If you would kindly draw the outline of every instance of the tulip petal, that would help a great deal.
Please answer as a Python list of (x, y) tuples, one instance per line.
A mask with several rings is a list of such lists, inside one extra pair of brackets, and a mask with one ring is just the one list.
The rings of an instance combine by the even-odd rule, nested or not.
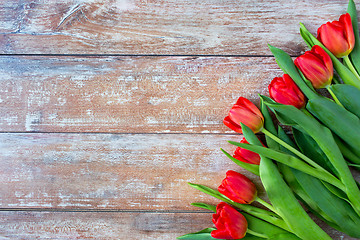
[(301, 91), (290, 77), (289, 75), (285, 74), (284, 75), (281, 79), (281, 77), (277, 77), (272, 80), (268, 87), (270, 95), (270, 97), (276, 101), (276, 102), (287, 105), (292, 105), (300, 109), (304, 107), (306, 103), (306, 101), (305, 97)]
[(226, 172), (226, 178), (222, 181), (221, 185), (218, 187), (218, 191), (232, 200), (239, 203), (245, 204), (249, 204), (254, 201), (257, 195), (257, 191), (255, 185), (245, 176), (237, 172), (230, 170)]
[(233, 157), (239, 160), (240, 161), (248, 163), (253, 164), (259, 165), (260, 161), (260, 156), (257, 154), (253, 152), (238, 147), (235, 151)]
[(320, 26), (318, 30), (318, 40), (322, 42), (336, 57), (341, 58), (348, 55), (354, 47), (355, 43), (355, 39), (350, 15), (347, 13), (340, 16), (339, 21), (328, 22)]
[[(235, 149), (233, 157), (241, 161), (246, 163), (259, 165), (260, 161), (260, 157), (258, 154), (239, 147)], [(239, 142), (241, 143), (245, 143), (249, 144), (247, 140), (244, 138)]]
[(322, 60), (324, 64), (331, 74), (333, 74), (333, 65), (332, 61), (330, 57), (320, 46), (316, 45), (314, 45), (311, 50), (312, 52), (318, 56)]
[(343, 32), (341, 28), (337, 26), (327, 23), (320, 28), (321, 34), (320, 41), (332, 52), (333, 52), (336, 57), (340, 58), (346, 55), (347, 52), (349, 48), (348, 42), (347, 42)]
[(259, 174), (259, 166), (254, 164), (251, 164), (240, 161), (232, 156), (227, 152), (225, 150), (221, 149), (222, 152), (231, 160), (236, 164), (250, 172), (258, 176)]
[(240, 239), (244, 237), (246, 233), (248, 224), (244, 216), (232, 207), (224, 202), (222, 202), (217, 205), (216, 210), (216, 214), (213, 215), (213, 221), (217, 229), (211, 232), (211, 236), (214, 238), (225, 239)]
[(235, 131), (235, 132), (242, 133), (242, 131), (240, 125), (237, 124), (232, 121), (228, 115), (227, 117), (225, 117), (223, 121), (224, 125)]
[(248, 109), (243, 106), (241, 106), (235, 105), (229, 112), (229, 117), (232, 122), (236, 124), (238, 124), (242, 123), (246, 125), (250, 128), (257, 132), (262, 126), (263, 125), (263, 121), (261, 117), (248, 110)]
[(226, 126), (237, 132), (242, 132), (241, 130), (240, 123), (243, 123), (251, 128), (254, 132), (258, 132), (262, 129), (263, 125), (263, 117), (261, 113), (253, 103), (247, 99), (242, 97), (240, 97), (230, 110), (227, 117), (225, 117), (224, 121), (223, 121)]
[(259, 109), (249, 100), (243, 97), (240, 97), (236, 103), (235, 105), (243, 106), (248, 109), (250, 110), (256, 115), (262, 116), (262, 115)]
[(300, 70), (306, 78), (310, 81), (314, 88), (323, 88), (327, 86), (331, 83), (333, 76), (333, 67), (331, 59), (329, 55), (319, 46), (315, 45), (310, 51), (307, 51), (302, 55), (295, 59), (294, 63)]
[(351, 17), (349, 13), (347, 13), (342, 15), (341, 14), (339, 21), (344, 26), (344, 30), (345, 36), (348, 42), (350, 50), (351, 49), (353, 49), (355, 44), (355, 38), (352, 23)]

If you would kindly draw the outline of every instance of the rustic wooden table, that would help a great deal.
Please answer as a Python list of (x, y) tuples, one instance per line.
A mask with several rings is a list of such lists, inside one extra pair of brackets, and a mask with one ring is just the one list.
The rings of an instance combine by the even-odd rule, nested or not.
[[(228, 169), (243, 171), (226, 158), (218, 148), (234, 149), (225, 142), (242, 138), (223, 126), (222, 120), (233, 103), (241, 95), (258, 103), (257, 93), (267, 94), (267, 85), (274, 77), (282, 75), (267, 47), (268, 42), (296, 56), (307, 50), (298, 33), (298, 22), (303, 21), (313, 33), (324, 22), (335, 19), (346, 10), (347, 0), (315, 1), (284, 0), (280, 1), (211, 0), (207, 1), (179, 0), (49, 0), (3, 0), (0, 4), (0, 165), (0, 239), (173, 239), (180, 235), (212, 226), (210, 213), (189, 206), (190, 202), (203, 201), (216, 204), (216, 200), (190, 188), (186, 183), (190, 181), (217, 187)], [(352, 239), (330, 229), (325, 229), (336, 239)], [(245, 174), (257, 183), (261, 196), (265, 195), (258, 180), (253, 176)]]

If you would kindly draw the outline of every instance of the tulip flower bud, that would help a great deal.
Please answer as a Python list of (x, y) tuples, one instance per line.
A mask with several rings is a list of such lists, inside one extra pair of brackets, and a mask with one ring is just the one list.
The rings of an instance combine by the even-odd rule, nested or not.
[(310, 51), (307, 51), (302, 55), (295, 59), (294, 63), (300, 70), (308, 80), (312, 83), (313, 87), (317, 89), (326, 87), (331, 84), (333, 76), (333, 65), (330, 57), (320, 46), (314, 45)]
[(339, 21), (328, 22), (325, 24), (321, 25), (317, 32), (317, 39), (324, 44), (327, 49), (333, 53), (336, 57), (341, 58), (348, 55), (354, 47), (355, 43), (355, 39), (351, 20), (351, 16), (347, 13), (340, 16)]
[(224, 118), (223, 123), (227, 126), (233, 130), (237, 132), (242, 133), (242, 129), (241, 128), (240, 123), (242, 123), (251, 129), (255, 133), (259, 132), (263, 127), (264, 122), (264, 118), (262, 114), (258, 108), (250, 101), (246, 98), (240, 97), (230, 110), (227, 117)]
[(247, 229), (248, 225), (246, 218), (242, 214), (232, 207), (226, 203), (222, 202), (217, 205), (216, 210), (216, 214), (213, 214), (213, 218), (212, 220), (215, 225), (216, 229), (211, 232), (211, 237), (219, 239), (239, 239), (243, 238), (246, 234)]
[[(237, 147), (234, 153), (233, 157), (239, 160), (240, 161), (247, 163), (259, 165), (260, 163), (260, 158), (259, 154), (256, 153), (242, 148), (241, 147)], [(240, 142), (240, 143), (244, 143), (249, 144), (249, 143), (244, 137)], [(263, 145), (264, 147), (264, 144)]]
[(286, 105), (290, 105), (294, 106), (299, 109), (303, 108), (305, 106), (306, 102), (306, 98), (299, 88), (291, 78), (288, 74), (284, 74), (283, 77), (277, 77), (272, 80), (268, 87), (269, 92), (272, 99), (277, 102)]
[(218, 191), (230, 199), (236, 202), (243, 204), (249, 204), (253, 202), (257, 196), (257, 191), (255, 185), (245, 176), (237, 172), (230, 170), (226, 172), (226, 178), (222, 181), (221, 185), (218, 187)]

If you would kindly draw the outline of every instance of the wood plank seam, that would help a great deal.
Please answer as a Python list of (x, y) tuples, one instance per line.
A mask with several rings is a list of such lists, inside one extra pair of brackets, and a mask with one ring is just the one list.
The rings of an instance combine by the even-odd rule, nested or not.
[(135, 209), (131, 210), (127, 209), (67, 209), (45, 208), (0, 208), (0, 212), (6, 212), (10, 211), (17, 212), (22, 212), (26, 211), (33, 212), (101, 212), (99, 213), (104, 212), (104, 213), (108, 212), (129, 213), (177, 213), (188, 214), (209, 213), (213, 213), (213, 212), (205, 210), (157, 210)]

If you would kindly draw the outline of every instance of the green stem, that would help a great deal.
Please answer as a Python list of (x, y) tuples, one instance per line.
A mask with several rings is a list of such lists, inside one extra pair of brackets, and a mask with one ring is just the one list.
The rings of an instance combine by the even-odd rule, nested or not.
[(300, 109), (301, 111), (310, 117), (314, 118), (313, 117), (313, 115), (305, 108)]
[(302, 159), (309, 164), (315, 168), (323, 172), (330, 174), (330, 173), (323, 168), (312, 160), (299, 151), (288, 144), (264, 128), (261, 131), (266, 135), (286, 148)]
[(360, 77), (353, 65), (349, 57), (349, 55), (348, 55), (344, 57), (343, 58), (347, 66), (351, 72), (355, 75), (358, 80), (360, 80)]
[(326, 87), (329, 92), (334, 100), (335, 102), (335, 103), (344, 108), (344, 107), (338, 99), (332, 90), (331, 89), (329, 84), (327, 87)]
[(341, 84), (341, 82), (338, 77), (338, 76), (334, 74), (333, 78), (333, 82), (336, 84)]
[(269, 158), (286, 165), (295, 169), (297, 169), (309, 175), (319, 179), (327, 182), (331, 184), (345, 192), (348, 190), (343, 183), (333, 175), (326, 171), (321, 171), (311, 166), (302, 160), (295, 156), (284, 153), (280, 151), (264, 147), (257, 146), (243, 143), (239, 143), (231, 141), (228, 142), (234, 145), (248, 150), (259, 154)]
[(253, 231), (248, 228), (247, 230), (247, 234), (248, 233), (254, 236), (263, 238), (268, 239), (269, 237), (263, 234)]
[(273, 207), (273, 206), (257, 196), (255, 200), (257, 202), (264, 206), (275, 213), (279, 215)]

